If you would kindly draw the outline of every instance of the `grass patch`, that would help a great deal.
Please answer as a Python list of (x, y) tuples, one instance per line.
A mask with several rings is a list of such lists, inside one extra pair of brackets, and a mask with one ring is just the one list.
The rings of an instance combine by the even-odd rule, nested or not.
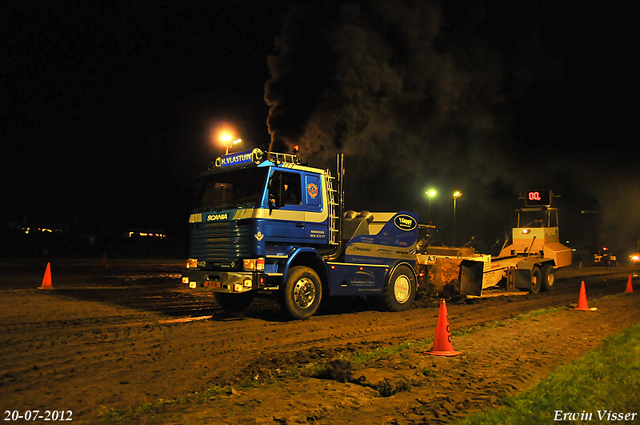
[(145, 403), (137, 407), (122, 411), (114, 409), (105, 409), (95, 421), (82, 421), (81, 423), (85, 424), (108, 425), (112, 424), (125, 425), (132, 425), (147, 421), (154, 418), (156, 414), (162, 413), (172, 406), (179, 405), (185, 405), (189, 403), (191, 398), (185, 397), (181, 397), (173, 400), (165, 400), (161, 399), (154, 403)]
[[(605, 339), (602, 347), (593, 350), (571, 364), (558, 368), (534, 388), (519, 395), (509, 397), (504, 400), (505, 407), (482, 414), (474, 414), (456, 424), (463, 425), (488, 424), (531, 424), (550, 423), (559, 418), (564, 421), (565, 414), (578, 414), (569, 419), (585, 422), (594, 421), (606, 423), (615, 422), (620, 419), (607, 416), (608, 412), (621, 413), (636, 413), (640, 404), (640, 322)], [(629, 415), (626, 420), (640, 420), (640, 413), (633, 418)]]
[(561, 310), (565, 310), (568, 308), (563, 306), (561, 307), (552, 307), (536, 310), (516, 315), (515, 317), (509, 319), (491, 322), (459, 330), (455, 330), (451, 332), (452, 336), (463, 336), (471, 334), (479, 330), (499, 328), (500, 327), (505, 327), (514, 322), (525, 320), (529, 320), (535, 317), (546, 314), (554, 313)]
[(394, 346), (379, 348), (372, 351), (354, 353), (354, 355), (350, 356), (349, 360), (355, 363), (364, 364), (373, 359), (397, 354), (408, 349), (415, 349), (422, 348), (433, 341), (433, 337), (428, 339), (412, 342), (405, 342)]
[[(356, 353), (348, 358), (351, 362), (364, 364), (373, 359), (397, 354), (408, 349), (421, 349), (434, 342), (432, 337), (427, 339), (411, 342), (407, 342), (392, 346), (380, 348), (372, 351)], [(452, 330), (450, 334), (454, 337), (459, 337), (469, 335), (481, 330), (501, 327), (505, 327), (511, 323), (523, 320), (530, 320), (531, 318), (546, 314), (554, 313), (561, 310), (566, 310), (568, 307), (553, 307), (536, 310), (520, 314), (512, 318), (506, 320), (496, 321), (457, 330)]]

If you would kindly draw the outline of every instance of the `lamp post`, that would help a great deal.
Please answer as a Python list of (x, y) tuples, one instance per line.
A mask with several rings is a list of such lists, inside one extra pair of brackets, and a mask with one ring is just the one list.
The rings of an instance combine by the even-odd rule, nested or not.
[(230, 147), (235, 144), (242, 142), (242, 139), (238, 138), (238, 139), (232, 141), (232, 136), (227, 133), (223, 133), (220, 138), (220, 139), (224, 144), (226, 147), (226, 151), (225, 155), (228, 155)]
[(453, 194), (453, 244), (455, 247), (457, 238), (456, 237), (457, 224), (456, 220), (457, 200), (463, 194), (459, 191), (455, 191)]
[(431, 199), (435, 197), (437, 195), (437, 191), (434, 189), (429, 189), (424, 193), (427, 195), (428, 199), (428, 214), (427, 216), (430, 221), (431, 217), (431, 212), (430, 214), (431, 208)]

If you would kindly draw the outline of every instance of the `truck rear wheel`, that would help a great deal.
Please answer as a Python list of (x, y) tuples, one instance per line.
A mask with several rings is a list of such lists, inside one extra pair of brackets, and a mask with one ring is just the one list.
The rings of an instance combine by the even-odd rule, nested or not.
[(546, 292), (550, 291), (555, 281), (555, 270), (554, 266), (550, 264), (545, 264), (547, 265), (542, 266), (540, 270), (541, 270), (541, 290)]
[(404, 311), (410, 309), (414, 301), (417, 288), (417, 279), (412, 269), (406, 265), (400, 265), (394, 269), (391, 275), (385, 285), (383, 293), (383, 303), (387, 310), (392, 311)]
[(298, 266), (290, 268), (286, 282), (280, 293), (280, 306), (291, 318), (299, 320), (311, 317), (318, 310), (322, 296), (322, 285), (319, 276), (313, 269), (305, 266)]
[(531, 272), (531, 284), (529, 290), (529, 292), (535, 294), (539, 292), (542, 284), (541, 273), (540, 269), (536, 266), (534, 266)]

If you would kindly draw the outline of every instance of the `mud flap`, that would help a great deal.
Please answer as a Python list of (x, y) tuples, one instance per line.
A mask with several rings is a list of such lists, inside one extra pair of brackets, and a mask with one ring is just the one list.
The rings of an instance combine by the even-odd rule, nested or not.
[(515, 277), (514, 281), (514, 285), (517, 290), (525, 290), (527, 291), (531, 289), (531, 279), (532, 269), (523, 268), (525, 269), (518, 269), (514, 270)]
[(507, 269), (506, 280), (506, 286), (505, 288), (507, 292), (514, 292), (519, 291), (516, 286), (516, 270), (514, 269), (509, 269), (508, 271)]
[(460, 267), (460, 295), (472, 295), (481, 296), (482, 292), (483, 273), (484, 263), (479, 261), (474, 261), (462, 260)]

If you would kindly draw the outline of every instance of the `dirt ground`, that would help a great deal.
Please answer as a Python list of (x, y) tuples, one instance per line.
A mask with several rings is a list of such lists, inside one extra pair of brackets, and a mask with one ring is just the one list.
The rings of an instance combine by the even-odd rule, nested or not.
[[(464, 355), (448, 358), (425, 355), (431, 345), (416, 345), (394, 354), (383, 354), (361, 364), (343, 360), (355, 353), (419, 342), (434, 336), (438, 314), (437, 301), (422, 300), (419, 306), (402, 313), (381, 312), (371, 300), (348, 298), (322, 305), (319, 314), (305, 321), (287, 321), (272, 299), (257, 299), (243, 315), (222, 313), (211, 294), (186, 290), (178, 280), (183, 262), (113, 261), (106, 268), (98, 261), (51, 261), (54, 290), (38, 290), (47, 262), (42, 260), (1, 260), (0, 265), (0, 406), (4, 421), (8, 411), (55, 410), (73, 411), (73, 422), (90, 423), (108, 410), (124, 411), (154, 402), (159, 412), (140, 416), (139, 423), (170, 424), (400, 424), (445, 423), (499, 405), (503, 396), (532, 387), (557, 366), (573, 360), (601, 344), (602, 339), (637, 321), (640, 316), (640, 287), (636, 283), (635, 294), (623, 294), (631, 268), (572, 268), (558, 271), (556, 285), (551, 293), (450, 302), (447, 306), (451, 330), (474, 330), (453, 338), (453, 346)], [(565, 307), (578, 301), (580, 282), (585, 280), (589, 305), (598, 311), (580, 312), (565, 308), (524, 320), (511, 320), (515, 315), (543, 308)], [(284, 371), (329, 363), (324, 376), (286, 377)], [(224, 391), (203, 396), (203, 391), (214, 385), (226, 386)], [(499, 326), (482, 325), (502, 320)]]

